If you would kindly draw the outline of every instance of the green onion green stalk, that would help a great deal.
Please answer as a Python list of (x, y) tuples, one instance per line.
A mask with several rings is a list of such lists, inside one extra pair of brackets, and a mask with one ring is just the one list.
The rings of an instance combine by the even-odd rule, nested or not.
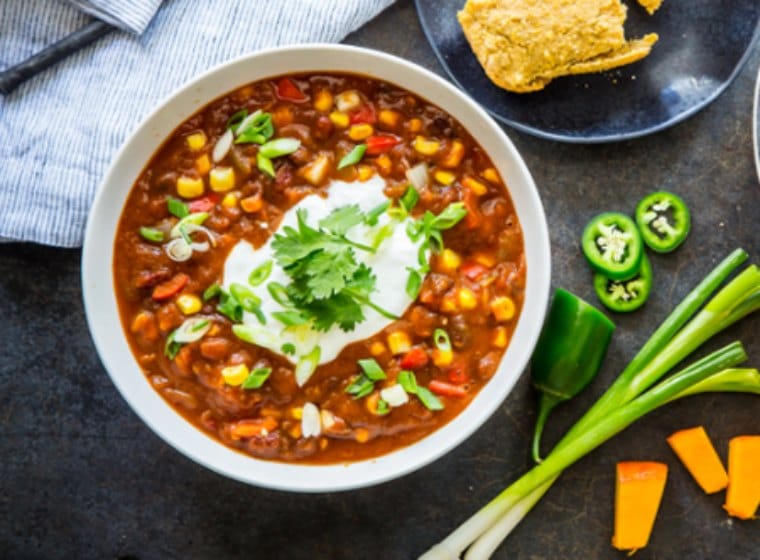
[(760, 394), (760, 373), (754, 369), (730, 369), (747, 359), (743, 347), (737, 342), (722, 348), (658, 383), (660, 379), (691, 353), (715, 335), (742, 318), (760, 309), (760, 270), (754, 265), (747, 268), (713, 297), (701, 311), (697, 312), (724, 280), (747, 259), (747, 253), (739, 248), (721, 262), (674, 310), (650, 338), (609, 389), (569, 431), (542, 463), (529, 471), (443, 540), (422, 556), (422, 560), (456, 559), (467, 548), (466, 560), (487, 559), (510, 532), (532, 508), (566, 468), (644, 415), (667, 403), (685, 396), (707, 392), (742, 392)]

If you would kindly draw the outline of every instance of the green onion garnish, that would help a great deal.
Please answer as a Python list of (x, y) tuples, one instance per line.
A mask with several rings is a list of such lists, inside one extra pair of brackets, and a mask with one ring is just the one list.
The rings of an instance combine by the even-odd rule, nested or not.
[(252, 286), (258, 286), (262, 284), (270, 275), (272, 270), (273, 265), (273, 261), (269, 260), (264, 263), (255, 269), (251, 272), (248, 278), (248, 283)]
[(171, 214), (181, 219), (189, 215), (190, 211), (188, 205), (178, 199), (171, 197), (167, 198), (167, 204), (168, 210)]
[(271, 374), (272, 369), (268, 367), (260, 367), (262, 368), (257, 368), (250, 372), (250, 373), (240, 386), (244, 389), (257, 389), (261, 387)]
[(360, 161), (365, 153), (367, 148), (367, 144), (360, 144), (355, 146), (352, 150), (341, 159), (337, 167), (339, 170), (349, 166), (354, 165)]
[(226, 124), (226, 128), (231, 128), (235, 132), (236, 125), (240, 124), (248, 115), (248, 111), (245, 109), (241, 109), (232, 115), (228, 120)]
[(415, 187), (410, 184), (405, 192), (399, 200), (400, 203), (408, 214), (414, 208), (419, 200), (419, 194)]
[(375, 414), (380, 416), (388, 414), (390, 411), (390, 409), (387, 402), (382, 399), (379, 399), (377, 403), (377, 407), (375, 411)]
[(406, 292), (409, 297), (413, 299), (416, 299), (421, 289), (423, 279), (421, 274), (417, 270), (407, 267), (408, 272), (409, 270), (409, 275), (406, 286)]
[(237, 323), (242, 322), (243, 314), (243, 308), (240, 303), (235, 297), (224, 290), (220, 289), (219, 299), (219, 303), (217, 306), (217, 311), (227, 317), (232, 321)]
[(374, 383), (363, 374), (358, 376), (346, 387), (345, 392), (352, 395), (354, 399), (360, 399), (370, 394), (374, 389)]
[(257, 166), (260, 171), (273, 178), (275, 177), (275, 173), (272, 162), (271, 160), (265, 157), (259, 152), (257, 155)]
[(139, 230), (140, 235), (145, 239), (149, 241), (156, 242), (162, 242), (164, 239), (164, 233), (156, 228), (144, 227), (140, 227)]
[(164, 352), (165, 356), (172, 360), (175, 358), (181, 348), (181, 344), (175, 341), (174, 338), (176, 334), (176, 330), (170, 333), (167, 338), (165, 343)]
[(202, 297), (203, 301), (205, 302), (221, 294), (222, 290), (220, 284), (214, 283), (204, 290)]
[(434, 332), (433, 337), (435, 346), (440, 350), (446, 352), (452, 350), (451, 342), (449, 336), (446, 331), (440, 328), (436, 328)]
[(267, 290), (276, 303), (284, 307), (290, 307), (291, 304), (286, 287), (280, 283), (274, 282), (270, 282), (267, 286)]
[(259, 148), (259, 154), (265, 158), (271, 159), (290, 154), (296, 151), (300, 148), (301, 144), (300, 140), (293, 138), (277, 138), (266, 143)]
[(380, 216), (387, 211), (390, 206), (391, 202), (390, 200), (386, 200), (385, 202), (381, 203), (370, 210), (365, 214), (364, 220), (367, 225), (372, 226), (376, 225)]
[(294, 355), (296, 351), (296, 348), (294, 344), (290, 343), (286, 343), (282, 345), (281, 350), (283, 354), (290, 356)]
[(363, 371), (367, 378), (374, 382), (375, 381), (386, 379), (386, 375), (375, 359), (370, 358), (368, 359), (358, 360), (359, 365)]
[(273, 317), (288, 327), (300, 326), (308, 323), (309, 319), (303, 316), (303, 314), (297, 311), (278, 311), (270, 313)]
[(432, 411), (442, 410), (444, 407), (440, 400), (430, 391), (424, 387), (418, 386), (416, 394), (419, 399), (426, 408)]
[(397, 377), (397, 381), (407, 393), (412, 394), (416, 394), (418, 389), (416, 378), (413, 372), (407, 370), (403, 370), (399, 372)]

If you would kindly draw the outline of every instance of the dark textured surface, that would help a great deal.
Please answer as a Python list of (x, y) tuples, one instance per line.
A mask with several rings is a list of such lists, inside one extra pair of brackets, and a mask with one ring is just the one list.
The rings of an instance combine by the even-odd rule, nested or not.
[(650, 16), (633, 0), (624, 0), (629, 7), (625, 27), (626, 37), (633, 40), (654, 32), (660, 36), (650, 55), (640, 62), (599, 74), (573, 76), (555, 79), (541, 91), (526, 95), (504, 91), (490, 82), (471, 50), (456, 17), (463, 4), (462, 0), (416, 0), (423, 25), (441, 61), (458, 84), (499, 119), (538, 136), (576, 142), (599, 142), (635, 137), (664, 128), (682, 120), (714, 99), (734, 78), (757, 32), (760, 19), (760, 4), (755, 0), (732, 0), (728, 10), (726, 4), (709, 0), (691, 0), (687, 2), (665, 2), (654, 16)]
[[(528, 467), (528, 441), (536, 408), (526, 375), (494, 417), (468, 441), (434, 464), (400, 480), (362, 491), (323, 495), (297, 495), (261, 490), (222, 478), (189, 461), (159, 440), (126, 406), (100, 365), (86, 328), (79, 287), (79, 252), (16, 244), (0, 246), (0, 336), (0, 558), (132, 558), (411, 559), (444, 536)], [(694, 211), (693, 234), (675, 255), (653, 258), (656, 291), (644, 310), (615, 320), (619, 326), (601, 376), (581, 397), (556, 411), (545, 437), (549, 444), (601, 393), (667, 312), (716, 262), (736, 246), (743, 246), (760, 262), (760, 190), (753, 166), (750, 132), (752, 88), (760, 56), (757, 48), (743, 74), (714, 105), (684, 124), (646, 139), (606, 146), (561, 145), (510, 132), (537, 181), (551, 225), (554, 282), (594, 301), (590, 275), (576, 246), (583, 225), (595, 213), (606, 208), (630, 212), (645, 193), (660, 186), (680, 193)], [(666, 446), (665, 437), (677, 429), (704, 423), (724, 458), (730, 436), (760, 431), (760, 398), (734, 395), (693, 397), (652, 414), (571, 468), (502, 547), (496, 557), (528, 560), (570, 558), (625, 558), (610, 547), (615, 463), (622, 460), (662, 460), (670, 466), (669, 480), (650, 546), (636, 555), (636, 559), (760, 559), (760, 528), (757, 522), (730, 521), (721, 508), (723, 495), (704, 496)], [(386, 50), (441, 72), (421, 32), (411, 2), (407, 0), (392, 8), (347, 41)], [(755, 316), (721, 335), (711, 347), (739, 338), (745, 341), (754, 365), (760, 365), (760, 316)]]

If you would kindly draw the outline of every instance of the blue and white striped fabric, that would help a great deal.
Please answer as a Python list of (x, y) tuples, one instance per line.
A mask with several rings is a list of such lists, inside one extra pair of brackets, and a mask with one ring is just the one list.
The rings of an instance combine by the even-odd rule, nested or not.
[(124, 30), (140, 34), (144, 31), (160, 4), (162, 0), (67, 0), (87, 13)]
[[(28, 241), (64, 247), (80, 246), (90, 201), (113, 156), (126, 137), (160, 100), (197, 74), (241, 54), (276, 45), (310, 42), (337, 42), (391, 4), (395, 0), (192, 0), (164, 0), (144, 34), (113, 33), (20, 87), (10, 95), (0, 99), (0, 239)], [(54, 0), (0, 0), (0, 70), (8, 67), (85, 24), (90, 18), (69, 4)], [(90, 4), (150, 5), (154, 0), (91, 0)], [(128, 28), (139, 20), (130, 18)]]

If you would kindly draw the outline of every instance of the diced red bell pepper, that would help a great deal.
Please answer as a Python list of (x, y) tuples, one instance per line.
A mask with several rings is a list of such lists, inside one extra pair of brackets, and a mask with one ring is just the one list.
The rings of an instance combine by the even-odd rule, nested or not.
[(281, 78), (276, 85), (276, 93), (278, 98), (298, 102), (306, 101), (307, 97), (291, 79), (287, 78)]
[(186, 286), (189, 281), (189, 277), (183, 273), (177, 273), (174, 277), (167, 281), (156, 286), (153, 291), (152, 296), (155, 301), (165, 301), (177, 294)]
[(456, 385), (463, 385), (468, 383), (470, 379), (467, 373), (465, 365), (460, 363), (455, 363), (449, 368), (447, 372), (447, 376), (450, 382)]
[(218, 195), (215, 192), (201, 198), (189, 202), (188, 207), (191, 213), (202, 212), (207, 212), (214, 208), (214, 206), (218, 203), (219, 199)]
[(377, 119), (375, 109), (370, 103), (366, 105), (363, 105), (349, 114), (351, 124), (360, 124), (364, 123), (369, 124), (374, 124)]
[(389, 151), (391, 148), (400, 143), (400, 139), (391, 135), (375, 135), (368, 138), (365, 140), (367, 146), (366, 153), (368, 155), (377, 155)]
[(477, 281), (484, 273), (488, 271), (488, 268), (474, 261), (465, 261), (460, 268), (461, 273), (471, 281)]
[(435, 394), (442, 396), (455, 397), (463, 397), (468, 393), (463, 387), (436, 380), (431, 380), (428, 386), (429, 390)]
[(402, 357), (399, 363), (402, 369), (415, 370), (423, 367), (427, 364), (429, 359), (426, 351), (422, 348), (418, 346), (411, 349)]

